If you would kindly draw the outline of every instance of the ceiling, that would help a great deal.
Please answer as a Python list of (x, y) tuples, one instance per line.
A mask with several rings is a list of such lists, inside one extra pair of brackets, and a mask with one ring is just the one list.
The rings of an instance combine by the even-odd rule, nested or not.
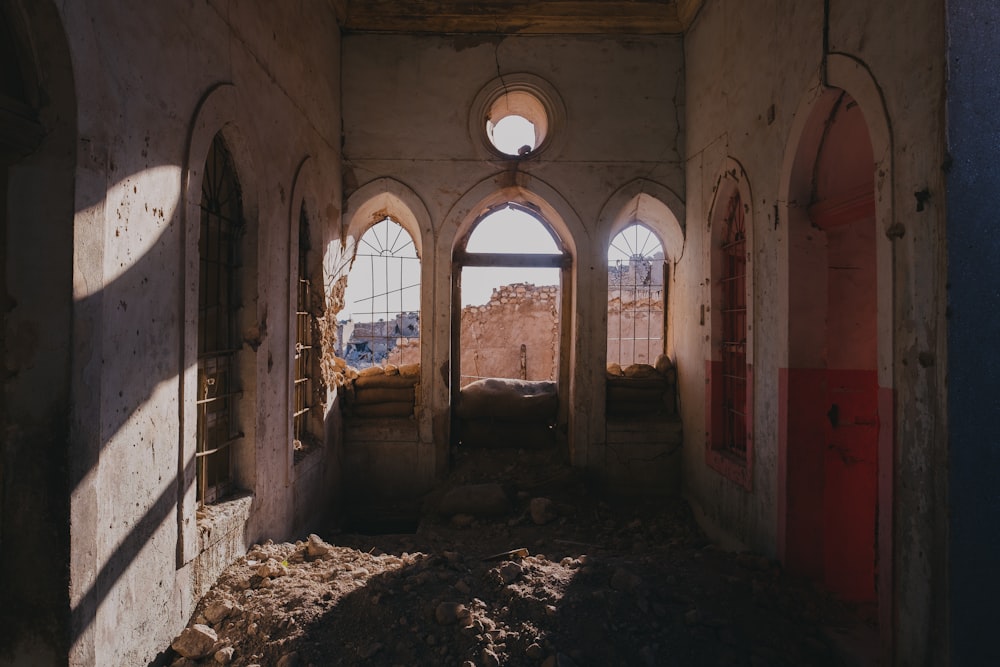
[(683, 32), (691, 23), (703, 0), (332, 0), (346, 32), (427, 33), (558, 34), (675, 34)]

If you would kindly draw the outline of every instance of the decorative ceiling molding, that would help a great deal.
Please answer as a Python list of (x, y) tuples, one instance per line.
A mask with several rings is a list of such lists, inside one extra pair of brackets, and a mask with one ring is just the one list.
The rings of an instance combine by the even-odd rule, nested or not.
[(619, 34), (624, 35), (679, 34), (689, 25), (703, 0), (379, 0), (331, 0), (336, 8), (342, 4), (344, 16), (342, 26), (346, 31), (359, 32), (416, 33), (560, 34)]

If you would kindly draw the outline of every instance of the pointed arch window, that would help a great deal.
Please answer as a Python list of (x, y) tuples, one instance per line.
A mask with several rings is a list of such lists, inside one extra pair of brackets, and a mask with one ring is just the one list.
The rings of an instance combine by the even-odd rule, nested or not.
[(745, 182), (735, 182), (729, 177), (720, 189), (711, 226), (712, 241), (711, 246), (711, 356), (707, 370), (706, 399), (707, 441), (706, 460), (709, 466), (748, 490), (752, 489), (753, 452), (752, 441), (752, 310), (751, 233), (749, 197), (743, 190)]
[(614, 236), (608, 250), (608, 285), (609, 289), (607, 351), (609, 363), (616, 363), (623, 367), (636, 363), (653, 364), (664, 351), (666, 312), (666, 267), (662, 242), (654, 232), (641, 223), (633, 223)]
[(721, 342), (722, 376), (723, 444), (724, 449), (740, 457), (746, 457), (747, 442), (747, 275), (745, 218), (740, 195), (736, 193), (730, 200), (725, 222), (724, 237), (721, 252), (723, 272), (721, 280), (722, 298), (721, 306), (722, 338)]
[(339, 318), (341, 322), (340, 352), (350, 365), (359, 368), (390, 364), (398, 365), (418, 363), (420, 359), (420, 261), (413, 238), (405, 228), (390, 217), (385, 217), (367, 229), (358, 242), (345, 293), (345, 307)]
[(556, 381), (560, 373), (559, 341), (561, 336), (561, 289), (570, 266), (570, 257), (549, 225), (532, 208), (512, 203), (505, 203), (491, 209), (479, 219), (455, 250), (453, 340), (458, 346), (452, 357), (460, 361), (453, 366), (455, 388), (486, 378)]
[(213, 141), (206, 162), (202, 187), (199, 245), (198, 387), (197, 404), (197, 491), (200, 504), (211, 503), (232, 491), (234, 476), (233, 447), (244, 438), (239, 425), (239, 412), (242, 390), (238, 356), (242, 345), (239, 322), (242, 303), (241, 274), (246, 226), (244, 220), (241, 192), (230, 154), (219, 135)]

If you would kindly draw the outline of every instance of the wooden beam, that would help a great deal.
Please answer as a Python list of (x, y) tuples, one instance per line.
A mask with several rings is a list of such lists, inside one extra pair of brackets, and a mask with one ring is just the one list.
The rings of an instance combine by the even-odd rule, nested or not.
[(690, 27), (703, 3), (703, 0), (676, 0), (678, 18), (685, 31)]
[[(677, 0), (355, 0), (348, 0), (344, 28), (350, 31), (369, 32), (533, 34), (678, 34), (684, 27), (678, 13)], [(698, 0), (685, 0), (688, 5)]]

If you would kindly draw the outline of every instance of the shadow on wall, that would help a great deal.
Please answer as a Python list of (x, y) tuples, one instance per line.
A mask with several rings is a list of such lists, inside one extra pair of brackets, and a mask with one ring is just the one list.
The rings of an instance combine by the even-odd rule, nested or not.
[[(3, 269), (11, 278), (4, 286), (3, 442), (0, 459), (0, 582), (5, 600), (0, 607), (0, 655), (35, 664), (56, 664), (75, 652), (84, 663), (95, 647), (86, 645), (99, 608), (152, 543), (168, 551), (176, 549), (178, 504), (185, 494), (184, 479), (194, 479), (194, 460), (180, 461), (177, 416), (180, 403), (180, 379), (187, 372), (179, 337), (184, 328), (184, 262), (183, 168), (174, 157), (158, 159), (155, 146), (143, 151), (142, 164), (116, 167), (123, 173), (109, 175), (110, 154), (102, 139), (78, 137), (72, 61), (59, 13), (51, 2), (0, 2), (0, 19), (9, 8), (22, 53), (33, 53), (34, 78), (45, 87), (33, 96), (45, 139), (35, 152), (9, 160), (1, 150)], [(110, 501), (108, 480), (99, 479), (101, 458), (116, 460), (110, 483), (122, 493), (114, 518), (97, 514)], [(120, 534), (105, 560), (105, 539), (113, 537), (109, 521)], [(165, 471), (156, 487), (146, 485), (151, 469)], [(163, 202), (163, 191), (177, 192), (173, 211)], [(0, 114), (0, 148), (4, 148), (7, 116)], [(105, 283), (108, 266), (120, 266), (120, 273)], [(184, 144), (186, 136), (180, 135), (163, 152)], [(125, 239), (106, 244), (106, 234)]]

